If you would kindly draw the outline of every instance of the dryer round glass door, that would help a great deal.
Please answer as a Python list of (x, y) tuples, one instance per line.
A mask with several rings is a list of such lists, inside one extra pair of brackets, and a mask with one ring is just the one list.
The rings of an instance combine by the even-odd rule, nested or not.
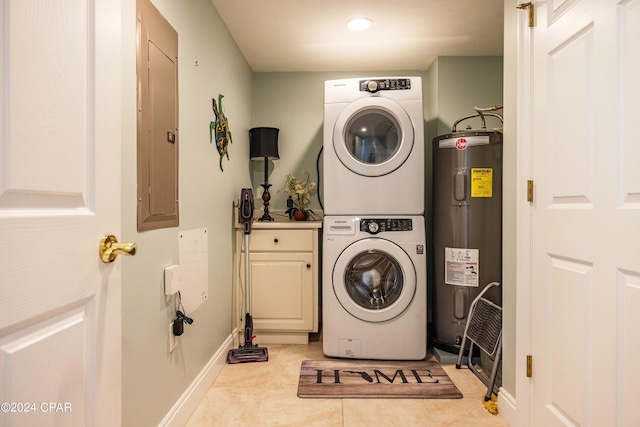
[(357, 174), (365, 176), (381, 176), (389, 174), (401, 166), (407, 159), (411, 153), (414, 142), (414, 132), (412, 123), (406, 111), (398, 104), (386, 98), (369, 97), (357, 100), (349, 105), (342, 111), (335, 124), (333, 135), (333, 145), (337, 156), (345, 167)]
[(358, 319), (370, 322), (381, 322), (393, 319), (403, 313), (411, 303), (415, 294), (416, 286), (416, 277), (415, 268), (411, 260), (404, 250), (390, 241), (372, 238), (358, 241), (347, 247), (338, 258), (334, 267), (333, 276), (333, 289), (338, 300), (344, 309)]

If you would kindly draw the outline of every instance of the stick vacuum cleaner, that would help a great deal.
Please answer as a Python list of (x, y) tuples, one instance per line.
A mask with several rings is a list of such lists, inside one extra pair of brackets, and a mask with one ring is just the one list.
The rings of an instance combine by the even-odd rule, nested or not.
[(252, 190), (250, 189), (242, 189), (239, 208), (240, 218), (243, 224), (244, 234), (245, 260), (245, 281), (244, 304), (246, 312), (245, 316), (244, 333), (244, 344), (235, 349), (229, 350), (227, 361), (229, 364), (250, 362), (257, 362), (268, 361), (268, 348), (259, 346), (253, 343), (253, 323), (250, 311), (251, 293), (250, 266), (249, 235), (250, 235), (254, 212)]

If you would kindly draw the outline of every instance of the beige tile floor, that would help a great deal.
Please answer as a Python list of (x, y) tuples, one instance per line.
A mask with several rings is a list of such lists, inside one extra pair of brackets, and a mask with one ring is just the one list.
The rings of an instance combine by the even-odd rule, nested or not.
[(451, 426), (498, 427), (507, 425), (502, 419), (487, 412), (483, 405), (483, 399), (486, 389), (480, 380), (466, 368), (457, 371), (454, 365), (443, 365), (444, 369), (465, 397), (458, 399), (313, 399), (297, 397), (298, 378), (301, 362), (306, 359), (324, 359), (321, 342), (311, 342), (307, 345), (268, 345), (269, 361), (229, 365), (225, 365), (217, 378), (187, 423), (188, 427), (213, 426), (255, 427), (266, 426), (318, 426), (327, 427), (338, 426), (351, 427), (375, 425), (384, 426), (427, 426), (440, 427)]

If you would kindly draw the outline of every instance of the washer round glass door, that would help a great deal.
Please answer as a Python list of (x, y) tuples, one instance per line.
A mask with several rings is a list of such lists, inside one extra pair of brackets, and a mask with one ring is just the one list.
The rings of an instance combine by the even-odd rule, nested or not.
[(335, 295), (344, 309), (358, 319), (369, 322), (382, 322), (390, 320), (403, 313), (411, 303), (415, 294), (416, 286), (416, 277), (415, 268), (411, 260), (405, 251), (397, 245), (387, 240), (374, 238), (367, 238), (353, 243), (342, 252), (336, 261), (333, 272), (333, 287)]
[(342, 111), (335, 124), (333, 135), (333, 145), (337, 156), (345, 167), (360, 175), (373, 177), (386, 175), (394, 171), (404, 163), (411, 153), (414, 142), (414, 134), (413, 125), (407, 113), (399, 104), (386, 98), (374, 97), (367, 97), (352, 102)]

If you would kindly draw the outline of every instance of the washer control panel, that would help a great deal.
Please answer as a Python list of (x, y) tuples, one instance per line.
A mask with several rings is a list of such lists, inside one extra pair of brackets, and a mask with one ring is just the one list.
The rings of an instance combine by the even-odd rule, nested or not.
[(362, 219), (360, 223), (360, 231), (369, 233), (370, 234), (376, 234), (380, 232), (407, 231), (412, 231), (412, 219), (408, 219)]
[(406, 90), (411, 89), (411, 80), (407, 78), (403, 78), (401, 79), (380, 79), (360, 80), (360, 91), (366, 91), (372, 93), (382, 90)]

